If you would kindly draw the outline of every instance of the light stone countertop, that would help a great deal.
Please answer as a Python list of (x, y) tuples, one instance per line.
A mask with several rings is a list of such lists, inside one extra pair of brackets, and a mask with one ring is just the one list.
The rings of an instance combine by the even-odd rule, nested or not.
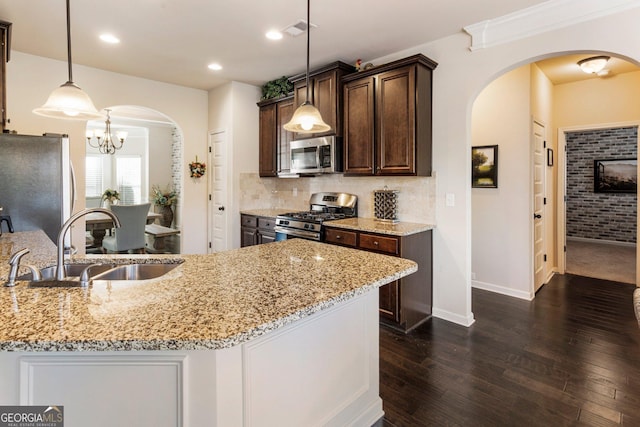
[(331, 227), (376, 233), (399, 236), (405, 236), (430, 230), (436, 227), (430, 224), (424, 224), (405, 222), (400, 222), (393, 224), (388, 222), (384, 222), (371, 218), (350, 218), (325, 222), (324, 225)]
[(243, 210), (239, 212), (242, 214), (266, 217), (271, 217), (275, 218), (276, 216), (292, 212), (298, 211), (300, 210), (292, 209), (274, 208), (272, 209), (261, 209)]
[[(247, 341), (416, 271), (418, 266), (410, 260), (299, 239), (293, 239), (207, 255), (158, 256), (154, 255), (114, 255), (108, 257), (109, 262), (185, 262), (158, 279), (134, 281), (95, 281), (87, 288), (29, 288), (26, 283), (18, 281), (16, 287), (0, 287), (0, 351), (89, 351), (203, 349), (227, 348)], [(29, 263), (52, 266), (55, 253), (50, 246), (38, 251), (34, 246)], [(14, 248), (39, 239), (34, 235), (26, 234), (21, 242), (16, 232), (12, 241)], [(74, 262), (90, 263), (105, 257), (98, 255), (74, 257)], [(2, 265), (0, 275), (9, 270)], [(8, 243), (3, 234), (0, 244)]]

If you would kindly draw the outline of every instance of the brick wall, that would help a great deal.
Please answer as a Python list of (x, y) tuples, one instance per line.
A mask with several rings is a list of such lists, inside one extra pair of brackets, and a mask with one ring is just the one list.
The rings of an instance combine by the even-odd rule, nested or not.
[(567, 189), (566, 226), (567, 236), (636, 243), (636, 223), (637, 195), (629, 193), (594, 193), (594, 159), (614, 159), (637, 158), (637, 127), (618, 128), (571, 132), (566, 133), (567, 161)]

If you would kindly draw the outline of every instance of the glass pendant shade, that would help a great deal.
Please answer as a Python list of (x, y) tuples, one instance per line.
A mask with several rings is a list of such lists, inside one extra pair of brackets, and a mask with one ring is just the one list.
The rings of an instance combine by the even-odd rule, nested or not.
[(100, 119), (104, 116), (99, 113), (88, 95), (79, 87), (71, 82), (67, 82), (56, 89), (50, 94), (45, 104), (42, 106), (33, 110), (33, 113), (46, 117), (67, 119), (84, 120)]
[(324, 122), (318, 109), (309, 102), (306, 102), (296, 109), (290, 121), (283, 126), (285, 130), (300, 133), (313, 133), (326, 132), (331, 130), (330, 126)]
[(56, 89), (50, 94), (45, 104), (42, 106), (33, 110), (33, 113), (50, 118), (82, 120), (88, 120), (102, 118), (102, 115), (98, 112), (90, 98), (82, 89), (73, 83), (72, 67), (71, 42), (70, 0), (66, 0), (66, 20), (68, 81)]

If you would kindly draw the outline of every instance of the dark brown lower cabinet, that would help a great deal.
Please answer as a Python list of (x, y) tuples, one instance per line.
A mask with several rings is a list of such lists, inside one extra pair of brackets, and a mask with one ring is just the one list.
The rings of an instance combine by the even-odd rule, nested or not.
[(259, 244), (274, 242), (275, 240), (275, 218), (241, 214), (241, 247), (251, 246)]
[(379, 291), (379, 300), (380, 318), (383, 323), (400, 330), (407, 332), (429, 319), (432, 313), (432, 231), (428, 230), (423, 232), (402, 236), (389, 235), (327, 227), (325, 231), (325, 242), (413, 260), (418, 264), (418, 271), (410, 275), (381, 287)]

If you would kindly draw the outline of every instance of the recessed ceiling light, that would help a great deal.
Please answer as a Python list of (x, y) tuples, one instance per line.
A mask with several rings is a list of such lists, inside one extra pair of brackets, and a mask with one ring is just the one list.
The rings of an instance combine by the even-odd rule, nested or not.
[(283, 38), (283, 33), (277, 30), (271, 30), (266, 33), (266, 37), (271, 40), (279, 40)]
[(212, 70), (217, 71), (222, 70), (222, 66), (220, 64), (216, 63), (212, 63), (208, 65), (208, 68)]
[(101, 39), (101, 40), (107, 43), (113, 44), (117, 44), (120, 43), (120, 39), (111, 34), (103, 34), (98, 37)]

